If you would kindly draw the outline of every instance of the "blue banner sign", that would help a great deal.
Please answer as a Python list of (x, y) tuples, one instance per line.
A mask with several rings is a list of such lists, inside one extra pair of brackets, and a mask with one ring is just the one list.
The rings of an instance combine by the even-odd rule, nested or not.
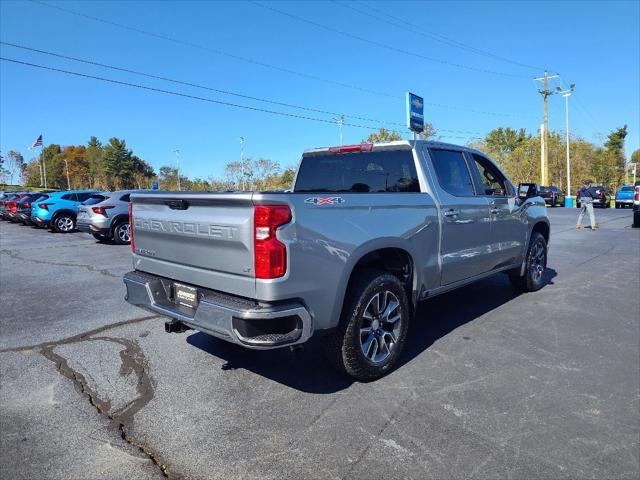
[(424, 105), (423, 98), (409, 92), (406, 93), (407, 107), (407, 127), (412, 131), (420, 133), (424, 131)]
[(159, 186), (158, 182), (154, 181), (151, 184), (151, 185), (152, 190), (156, 190), (160, 187)]

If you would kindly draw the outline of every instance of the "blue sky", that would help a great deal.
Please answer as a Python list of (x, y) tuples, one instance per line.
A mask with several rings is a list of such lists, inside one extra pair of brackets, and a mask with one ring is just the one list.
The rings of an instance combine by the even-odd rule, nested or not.
[[(461, 144), (498, 126), (523, 127), (535, 133), (542, 119), (542, 102), (533, 78), (543, 72), (475, 53), (474, 48), (520, 63), (561, 73), (563, 82), (578, 84), (570, 100), (571, 132), (600, 144), (611, 130), (628, 123), (627, 153), (640, 146), (640, 2), (372, 2), (264, 2), (267, 6), (382, 45), (377, 45), (319, 27), (249, 2), (47, 2), (61, 7), (177, 40), (171, 41), (68, 13), (33, 2), (1, 1), (0, 29), (2, 41), (256, 97), (317, 109), (403, 124), (405, 120), (404, 92), (410, 90), (425, 97), (425, 117), (440, 130), (443, 140)], [(277, 116), (81, 78), (0, 61), (0, 147), (3, 153), (13, 148), (28, 157), (26, 148), (42, 131), (46, 143), (83, 144), (92, 134), (104, 141), (113, 136), (125, 138), (135, 153), (157, 167), (175, 162), (174, 149), (180, 148), (182, 172), (190, 176), (220, 176), (225, 163), (239, 158), (239, 137), (244, 136), (246, 157), (275, 159), (285, 166), (295, 164), (304, 148), (339, 144), (338, 125)], [(278, 106), (47, 56), (2, 45), (0, 51), (4, 57), (217, 100), (329, 120), (331, 115)], [(564, 130), (564, 101), (559, 95), (550, 99), (550, 129)], [(344, 143), (357, 143), (369, 134), (367, 129), (344, 126)], [(398, 27), (389, 15), (424, 27), (418, 32)], [(349, 119), (345, 121), (376, 129), (380, 123)], [(303, 74), (290, 73), (258, 64), (267, 64)]]

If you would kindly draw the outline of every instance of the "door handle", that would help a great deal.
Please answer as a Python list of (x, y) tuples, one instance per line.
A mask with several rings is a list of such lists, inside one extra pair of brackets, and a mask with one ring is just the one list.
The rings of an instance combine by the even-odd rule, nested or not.
[(453, 217), (458, 216), (459, 212), (457, 210), (451, 209), (446, 211), (445, 210), (444, 216), (447, 217)]

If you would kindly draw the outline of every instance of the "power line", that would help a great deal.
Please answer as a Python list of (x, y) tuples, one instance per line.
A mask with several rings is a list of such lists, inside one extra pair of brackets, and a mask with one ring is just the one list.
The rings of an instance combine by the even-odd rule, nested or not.
[(161, 34), (148, 31), (82, 13), (56, 5), (49, 4), (45, 2), (37, 0), (29, 0), (34, 3), (54, 9), (80, 17), (88, 19), (131, 31), (144, 35), (153, 37), (185, 46), (200, 49), (212, 53), (259, 66), (302, 77), (359, 91), (370, 94), (387, 97), (397, 98), (397, 95), (393, 95), (388, 93), (365, 88), (359, 86), (317, 76), (283, 67), (270, 64), (247, 57), (223, 51), (202, 45)]
[[(178, 80), (163, 76), (156, 75), (90, 60), (69, 56), (57, 53), (29, 47), (0, 40), (0, 44), (24, 50), (91, 65), (150, 78), (202, 89), (209, 91), (272, 104), (307, 111), (329, 115), (336, 117), (343, 117), (375, 123), (379, 125), (386, 125), (405, 126), (404, 123), (380, 120), (351, 114), (346, 114), (308, 107), (247, 95), (189, 82)], [(480, 132), (440, 128), (436, 130), (455, 133), (470, 134), (481, 134)]]
[[(511, 59), (474, 47), (437, 33), (425, 30), (423, 26), (420, 26), (382, 11), (364, 2), (360, 2), (367, 8), (383, 15), (383, 16), (376, 15), (359, 9), (350, 4), (345, 3), (337, 0), (331, 0), (336, 3), (370, 17), (375, 18), (381, 21), (415, 33), (453, 47), (458, 48), (480, 55), (504, 62), (540, 71), (545, 69), (542, 67), (536, 66)], [(390, 18), (400, 23), (389, 21)], [(413, 28), (406, 28), (408, 26)]]
[[(119, 85), (181, 97), (237, 108), (287, 117), (329, 124), (335, 124), (335, 120), (300, 115), (255, 107), (202, 97), (164, 89), (128, 82), (92, 75), (72, 71), (8, 58), (0, 56), (0, 60), (40, 69), (57, 72), (88, 79), (92, 79)], [(365, 129), (369, 131), (375, 130), (375, 127), (350, 123), (346, 122), (342, 125)], [(442, 135), (447, 138), (468, 139), (469, 137), (454, 136)], [(404, 132), (399, 132), (395, 130), (388, 130), (395, 133), (401, 134)]]
[[(317, 76), (266, 63), (261, 61), (211, 48), (203, 45), (156, 33), (89, 15), (57, 5), (53, 5), (39, 0), (29, 0), (33, 3), (63, 12), (72, 15), (98, 22), (140, 34), (185, 46), (198, 49), (237, 60), (308, 79), (362, 92), (368, 94), (404, 101), (404, 97), (393, 93), (374, 90), (343, 82)], [(496, 112), (449, 105), (435, 102), (425, 101), (424, 104), (440, 108), (492, 116), (501, 117), (526, 118), (526, 115)]]
[(316, 27), (322, 29), (353, 39), (395, 52), (433, 62), (454, 67), (490, 74), (510, 77), (523, 78), (529, 78), (522, 75), (496, 71), (475, 67), (427, 56), (420, 53), (415, 52), (396, 47), (340, 30), (330, 26), (313, 21), (259, 2), (254, 0), (247, 0), (251, 3), (255, 5), (279, 14)]

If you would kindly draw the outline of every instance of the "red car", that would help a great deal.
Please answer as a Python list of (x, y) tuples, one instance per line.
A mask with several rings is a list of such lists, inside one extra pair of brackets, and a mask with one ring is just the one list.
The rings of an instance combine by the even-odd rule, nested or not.
[(17, 221), (16, 217), (17, 211), (17, 202), (26, 196), (30, 193), (21, 193), (14, 196), (7, 201), (4, 202), (5, 211), (4, 212), (4, 219), (12, 221)]

